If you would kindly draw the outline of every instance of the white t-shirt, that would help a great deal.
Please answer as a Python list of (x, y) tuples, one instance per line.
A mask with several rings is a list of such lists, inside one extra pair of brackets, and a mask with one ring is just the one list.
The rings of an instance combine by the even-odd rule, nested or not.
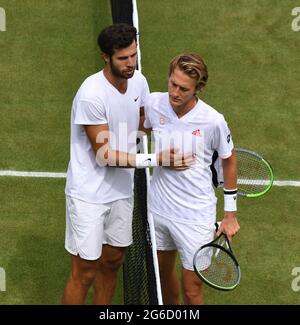
[(110, 167), (101, 167), (97, 164), (94, 151), (84, 129), (84, 125), (93, 125), (108, 124), (109, 130), (114, 135), (110, 139), (110, 144), (113, 149), (126, 152), (135, 152), (136, 140), (136, 132), (139, 126), (140, 107), (144, 106), (145, 100), (149, 93), (149, 89), (146, 79), (139, 71), (135, 71), (134, 76), (128, 80), (128, 84), (126, 93), (122, 94), (106, 79), (102, 70), (86, 79), (81, 86), (76, 95), (73, 102), (71, 117), (71, 133), (70, 160), (68, 168), (65, 193), (70, 196), (91, 203), (98, 203), (102, 204), (125, 198), (131, 197), (133, 192), (133, 169)]
[(149, 207), (151, 211), (164, 217), (184, 223), (203, 224), (214, 223), (216, 204), (217, 200), (212, 185), (212, 177), (210, 168), (213, 153), (216, 149), (220, 157), (224, 159), (230, 157), (233, 148), (233, 144), (228, 126), (223, 116), (214, 109), (199, 99), (195, 107), (181, 118), (178, 118), (169, 102), (168, 93), (152, 93), (148, 98), (145, 107), (146, 120), (144, 126), (148, 128), (152, 127), (155, 140), (155, 152), (172, 147), (178, 148), (180, 152), (196, 154), (196, 164), (184, 171), (178, 171), (163, 167), (155, 167), (150, 189), (149, 202)]

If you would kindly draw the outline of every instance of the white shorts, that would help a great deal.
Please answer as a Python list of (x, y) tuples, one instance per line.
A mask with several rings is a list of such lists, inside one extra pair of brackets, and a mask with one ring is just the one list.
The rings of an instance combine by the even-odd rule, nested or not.
[(108, 244), (117, 247), (128, 247), (132, 242), (132, 222), (133, 198), (119, 200), (105, 204), (94, 204), (70, 197), (66, 195), (66, 224), (65, 247), (67, 251), (73, 255), (78, 255), (82, 258), (88, 260), (96, 260), (101, 256), (102, 250), (102, 244)]
[(215, 231), (213, 225), (200, 225), (180, 223), (153, 213), (152, 213), (154, 221), (156, 240), (157, 250), (166, 251), (177, 250), (179, 254), (183, 268), (193, 271), (193, 258), (196, 251), (203, 245), (213, 240)]

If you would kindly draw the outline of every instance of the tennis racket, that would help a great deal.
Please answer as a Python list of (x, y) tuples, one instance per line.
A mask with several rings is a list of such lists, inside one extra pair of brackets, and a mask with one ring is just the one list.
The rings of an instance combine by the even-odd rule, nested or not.
[[(226, 234), (223, 233), (212, 241), (199, 248), (194, 255), (193, 262), (194, 271), (199, 278), (205, 283), (211, 287), (219, 290), (226, 291), (232, 290), (236, 288), (240, 281), (241, 275), (240, 267), (234, 255)], [(218, 224), (216, 223), (216, 229), (218, 229)]]
[(244, 197), (248, 197), (252, 198), (259, 197), (267, 193), (271, 189), (274, 179), (273, 171), (271, 166), (269, 162), (261, 156), (255, 152), (244, 149), (238, 148), (235, 150), (237, 155), (238, 177), (238, 195)]
[[(274, 178), (273, 171), (271, 166), (269, 162), (260, 155), (255, 152), (246, 149), (236, 148), (237, 166), (238, 186), (238, 190), (237, 194), (242, 197), (246, 197), (251, 198), (259, 197), (267, 193), (271, 188), (273, 184)], [(217, 187), (223, 187), (224, 182), (223, 175), (222, 160), (218, 159), (218, 155), (215, 150), (213, 157), (213, 162), (211, 166), (213, 180), (213, 184)]]

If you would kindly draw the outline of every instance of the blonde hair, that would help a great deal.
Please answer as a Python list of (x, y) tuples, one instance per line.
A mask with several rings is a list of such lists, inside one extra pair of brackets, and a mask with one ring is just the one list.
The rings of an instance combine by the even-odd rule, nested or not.
[(196, 80), (196, 87), (197, 91), (201, 91), (205, 86), (207, 82), (208, 78), (207, 66), (201, 56), (195, 53), (184, 53), (178, 55), (171, 60), (170, 64), (169, 73), (169, 77), (177, 67), (186, 74), (190, 77)]

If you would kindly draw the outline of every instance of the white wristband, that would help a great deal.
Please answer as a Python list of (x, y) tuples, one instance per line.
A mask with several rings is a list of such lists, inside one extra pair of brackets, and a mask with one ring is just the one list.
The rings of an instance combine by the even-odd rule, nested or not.
[(224, 188), (224, 211), (232, 212), (233, 211), (237, 211), (237, 189), (232, 189), (228, 190)]
[(136, 168), (141, 168), (154, 167), (158, 166), (158, 164), (156, 154), (137, 154), (136, 157)]

